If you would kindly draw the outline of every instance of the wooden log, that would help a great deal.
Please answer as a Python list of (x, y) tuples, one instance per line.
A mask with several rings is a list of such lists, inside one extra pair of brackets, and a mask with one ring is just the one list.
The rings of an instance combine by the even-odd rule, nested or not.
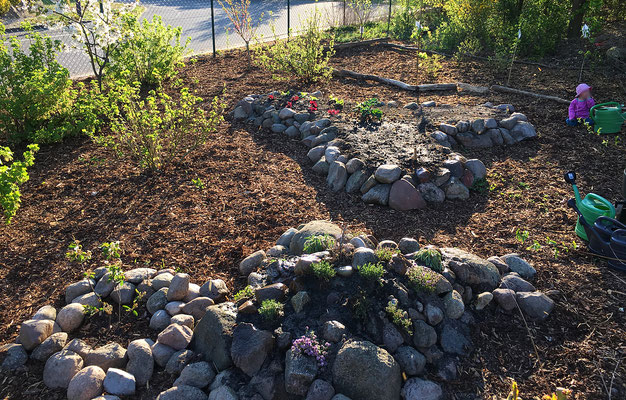
[(517, 94), (520, 95), (524, 95), (537, 98), (554, 101), (559, 103), (566, 104), (570, 104), (570, 101), (554, 96), (549, 95), (545, 95), (513, 88), (497, 85), (491, 85), (490, 89), (497, 92)]
[(489, 91), (489, 87), (481, 86), (477, 86), (461, 82), (457, 82), (457, 86), (459, 91), (462, 92), (469, 92), (475, 94), (483, 95), (488, 93)]
[(358, 73), (354, 71), (342, 69), (333, 71), (334, 75), (341, 77), (348, 77), (358, 79), (373, 81), (400, 88), (404, 90), (411, 91), (425, 92), (428, 91), (439, 91), (456, 90), (456, 83), (425, 84), (421, 85), (411, 85), (401, 81), (393, 79), (381, 77), (376, 75)]

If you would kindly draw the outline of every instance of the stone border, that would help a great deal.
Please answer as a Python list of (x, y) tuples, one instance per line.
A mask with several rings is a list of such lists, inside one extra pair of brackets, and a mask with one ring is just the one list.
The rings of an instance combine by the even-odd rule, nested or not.
[[(344, 191), (351, 194), (360, 193), (364, 203), (386, 206), (403, 211), (426, 208), (428, 204), (440, 204), (447, 200), (468, 200), (470, 193), (470, 188), (475, 181), (486, 179), (486, 166), (478, 159), (467, 159), (459, 153), (450, 153), (447, 160), (435, 172), (421, 167), (414, 171), (405, 171), (395, 164), (367, 165), (358, 158), (349, 159), (340, 153), (343, 142), (339, 137), (339, 130), (329, 118), (318, 118), (315, 112), (301, 112), (285, 107), (278, 110), (273, 103), (280, 95), (279, 91), (265, 95), (250, 95), (238, 102), (232, 114), (235, 121), (245, 121), (257, 127), (277, 133), (284, 133), (288, 138), (298, 139), (311, 150), (306, 154), (313, 164), (312, 171), (327, 177), (327, 185), (333, 192)], [(468, 148), (480, 148), (513, 144), (536, 136), (536, 132), (523, 113), (514, 113), (509, 117), (498, 121), (493, 118), (470, 121), (458, 121), (456, 125), (440, 124), (439, 129), (430, 134), (435, 143), (450, 149), (460, 144)], [(514, 106), (508, 104), (496, 106), (486, 103), (485, 107), (511, 112)], [(403, 107), (414, 111), (420, 107), (417, 103), (409, 103)], [(435, 107), (435, 102), (423, 102), (421, 107)], [(314, 92), (312, 96), (321, 97), (321, 92)], [(396, 101), (387, 104), (397, 108)], [(298, 91), (297, 96), (307, 96)]]
[[(126, 271), (124, 284), (118, 285), (107, 280), (108, 269), (104, 267), (96, 269), (91, 280), (85, 279), (68, 286), (65, 292), (67, 305), (59, 310), (46, 305), (21, 325), (18, 341), (0, 347), (3, 370), (21, 369), (29, 358), (45, 363), (42, 381), (50, 388), (67, 390), (68, 400), (109, 399), (135, 394), (137, 389), (148, 384), (155, 370), (160, 368), (177, 377), (172, 388), (161, 393), (156, 399), (263, 400), (284, 394), (306, 399), (345, 400), (398, 400), (401, 392), (404, 400), (420, 400), (428, 392), (433, 400), (443, 399), (445, 386), (428, 379), (433, 375), (440, 381), (456, 379), (458, 359), (471, 351), (469, 332), (478, 312), (517, 312), (518, 306), (529, 318), (543, 320), (553, 310), (554, 302), (530, 283), (536, 273), (532, 266), (515, 254), (484, 259), (456, 248), (438, 249), (443, 261), (440, 273), (423, 266), (419, 243), (413, 238), (380, 241), (369, 235), (349, 236), (340, 227), (328, 221), (314, 221), (286, 231), (268, 251), (259, 250), (241, 261), (239, 268), (248, 281), (253, 295), (229, 303), (230, 292), (222, 280), (212, 279), (200, 286), (190, 282), (190, 275), (173, 271), (138, 268)], [(69, 337), (84, 321), (85, 305), (99, 306), (103, 298), (113, 304), (132, 304), (136, 290), (149, 300), (139, 308), (139, 319), (150, 315), (150, 327), (159, 333), (155, 343), (151, 338), (132, 340), (126, 348), (117, 342), (93, 349), (80, 339)], [(389, 295), (383, 299), (396, 306), (411, 324), (411, 332), (404, 331), (384, 312), (367, 314), (374, 327), (351, 331), (349, 320), (318, 318), (314, 299), (324, 298), (327, 305), (321, 308), (337, 318), (347, 305), (342, 289), (365, 284), (358, 269), (367, 262), (380, 262), (381, 248), (392, 252), (380, 282), (380, 290)], [(262, 300), (275, 300), (284, 304), (284, 317), (277, 329), (267, 330), (257, 312)], [(328, 342), (322, 350), (324, 363), (296, 349), (311, 342), (318, 343), (319, 337), (303, 334), (291, 322), (294, 318), (305, 322)], [(407, 278), (415, 268), (432, 274), (434, 292), (430, 294), (406, 287)], [(312, 265), (323, 260), (334, 263), (336, 275), (326, 286), (320, 286), (311, 274)], [(336, 243), (327, 250), (303, 255), (302, 250), (310, 236), (334, 237)], [(336, 263), (336, 252), (349, 256), (345, 265)], [(368, 371), (366, 375), (349, 372), (364, 369)], [(410, 378), (403, 383), (401, 372)], [(373, 303), (373, 311), (382, 305)]]

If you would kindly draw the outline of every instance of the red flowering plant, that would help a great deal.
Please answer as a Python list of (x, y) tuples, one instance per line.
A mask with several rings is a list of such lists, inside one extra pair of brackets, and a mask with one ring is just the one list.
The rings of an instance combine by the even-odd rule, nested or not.
[(309, 107), (308, 109), (310, 113), (314, 113), (314, 112), (318, 111), (318, 105), (317, 101), (313, 100), (312, 100), (310, 101), (309, 102)]
[(330, 109), (326, 112), (332, 116), (337, 116), (340, 112), (340, 110), (336, 109)]
[(269, 96), (268, 94), (268, 99), (271, 100), (275, 100), (275, 96), (271, 94)]

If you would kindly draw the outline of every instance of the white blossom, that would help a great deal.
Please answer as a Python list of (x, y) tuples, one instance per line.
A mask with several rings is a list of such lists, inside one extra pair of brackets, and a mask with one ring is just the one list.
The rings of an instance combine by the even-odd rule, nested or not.
[(581, 31), (582, 33), (582, 37), (586, 39), (587, 38), (589, 38), (590, 34), (590, 29), (587, 24), (584, 24), (582, 27)]

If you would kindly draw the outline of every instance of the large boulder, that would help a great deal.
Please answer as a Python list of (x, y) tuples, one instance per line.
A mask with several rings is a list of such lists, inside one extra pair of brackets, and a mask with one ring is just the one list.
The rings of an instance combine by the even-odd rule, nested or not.
[(54, 354), (47, 360), (44, 368), (43, 377), (44, 384), (49, 388), (54, 389), (59, 388), (66, 389), (72, 379), (83, 367), (83, 359), (77, 354), (71, 351), (64, 350)]
[(93, 365), (100, 366), (105, 372), (110, 368), (117, 368), (121, 369), (125, 368), (128, 359), (126, 349), (119, 344), (114, 342), (94, 349), (88, 353), (84, 363), (88, 366)]
[(103, 390), (103, 384), (106, 374), (100, 367), (94, 366), (87, 366), (79, 371), (71, 380), (67, 389), (67, 396), (68, 400), (90, 400), (100, 395)]
[(442, 248), (441, 251), (444, 258), (448, 263), (449, 268), (454, 272), (458, 280), (472, 287), (476, 292), (489, 291), (493, 290), (498, 287), (500, 280), (500, 274), (496, 266), (492, 263), (475, 255), (456, 248)]
[(154, 361), (150, 344), (146, 339), (140, 339), (130, 342), (127, 351), (128, 358), (129, 360), (126, 367), (126, 371), (130, 373), (135, 377), (136, 383), (139, 387), (146, 385), (152, 376), (154, 367)]
[(407, 380), (402, 390), (402, 396), (404, 400), (439, 400), (443, 399), (443, 392), (439, 384), (434, 382), (417, 378), (412, 378)]
[(391, 184), (377, 184), (370, 189), (362, 196), (362, 201), (369, 204), (375, 204), (384, 206), (388, 205), (391, 188)]
[(515, 295), (520, 307), (527, 315), (536, 320), (542, 320), (546, 319), (554, 308), (554, 301), (543, 293), (539, 292), (528, 293), (526, 292), (520, 292)]
[(383, 164), (377, 168), (374, 174), (376, 180), (381, 183), (386, 184), (392, 183), (399, 179), (402, 174), (402, 170), (399, 166), (390, 164)]
[(260, 369), (269, 353), (272, 350), (274, 342), (272, 332), (256, 329), (253, 324), (245, 323), (241, 323), (234, 329), (231, 350), (231, 356), (234, 364), (249, 376), (254, 376)]
[(195, 353), (199, 353), (208, 361), (214, 363), (218, 370), (223, 370), (229, 368), (232, 364), (232, 360), (230, 354), (232, 343), (232, 337), (236, 322), (236, 309), (232, 303), (223, 303), (208, 307), (205, 314), (197, 325), (194, 331), (191, 346)]
[(413, 184), (403, 179), (394, 182), (391, 187), (389, 197), (388, 203), (391, 208), (402, 211), (425, 208), (426, 204), (419, 190), (417, 190)]
[(536, 137), (537, 135), (536, 131), (533, 125), (528, 122), (524, 121), (520, 121), (510, 130), (510, 134), (517, 142), (524, 140)]
[(518, 273), (521, 277), (527, 280), (532, 280), (535, 278), (537, 271), (526, 261), (520, 257), (516, 254), (508, 254), (500, 257), (507, 265), (511, 271)]
[(328, 221), (320, 220), (312, 221), (306, 224), (294, 234), (290, 242), (290, 251), (295, 254), (301, 254), (303, 251), (304, 244), (309, 237), (323, 235), (329, 235), (337, 239), (342, 235), (342, 229), (337, 225)]
[(47, 320), (29, 320), (25, 321), (21, 324), (19, 336), (20, 343), (23, 345), (26, 350), (32, 350), (39, 345), (53, 333), (54, 325), (54, 321), (45, 319)]
[(354, 399), (365, 400), (396, 400), (400, 398), (400, 394), (402, 382), (401, 369), (399, 365), (387, 351), (367, 341), (348, 341), (339, 349), (333, 368), (333, 382), (336, 390)]
[(346, 184), (348, 176), (345, 164), (339, 161), (333, 161), (330, 165), (327, 178), (327, 185), (333, 192), (337, 192), (343, 189)]
[(286, 352), (285, 369), (285, 388), (287, 392), (296, 395), (305, 396), (310, 385), (314, 380), (318, 370), (317, 365), (317, 360), (313, 357), (305, 355), (291, 349)]

